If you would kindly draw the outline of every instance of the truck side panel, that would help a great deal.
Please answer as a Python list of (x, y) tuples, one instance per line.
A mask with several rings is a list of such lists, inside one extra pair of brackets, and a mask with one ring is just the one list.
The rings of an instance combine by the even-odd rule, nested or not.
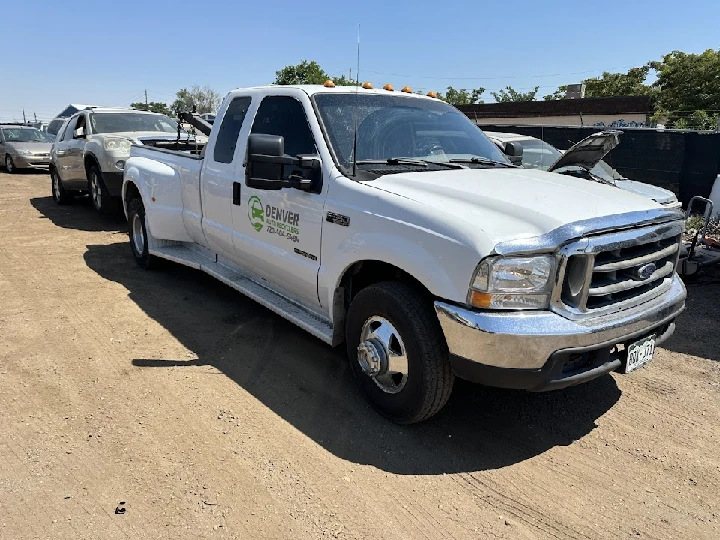
[[(128, 184), (133, 183), (140, 193), (146, 208), (148, 225), (153, 236), (158, 239), (182, 241), (194, 241), (185, 226), (183, 215), (183, 195), (181, 173), (169, 164), (145, 157), (136, 155), (137, 150), (133, 149), (133, 156), (127, 160), (124, 176), (123, 195), (125, 199), (128, 189)], [(197, 163), (197, 170), (193, 171), (183, 168), (182, 172), (186, 175), (196, 177), (199, 185), (199, 172), (202, 161), (188, 160)], [(163, 156), (167, 161), (172, 156)]]

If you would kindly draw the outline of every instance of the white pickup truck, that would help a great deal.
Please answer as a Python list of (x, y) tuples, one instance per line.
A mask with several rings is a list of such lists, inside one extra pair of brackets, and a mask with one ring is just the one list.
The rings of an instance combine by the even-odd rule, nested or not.
[(673, 334), (675, 317), (683, 310), (686, 290), (675, 272), (684, 214), (636, 194), (570, 176), (514, 167), (488, 138), (460, 112), (438, 99), (390, 90), (335, 88), (328, 86), (268, 86), (231, 91), (221, 106), (203, 156), (133, 145), (125, 170), (122, 192), (134, 258), (146, 269), (159, 257), (203, 270), (335, 347), (345, 342), (349, 361), (364, 393), (379, 412), (399, 423), (419, 422), (438, 412), (450, 396), (455, 376), (488, 385), (539, 391), (563, 388), (615, 371), (627, 373), (651, 361), (655, 346)]

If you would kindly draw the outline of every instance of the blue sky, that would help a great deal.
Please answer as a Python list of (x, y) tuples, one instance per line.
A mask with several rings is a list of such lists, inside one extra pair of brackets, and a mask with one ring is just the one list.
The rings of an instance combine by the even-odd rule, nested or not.
[(552, 92), (559, 84), (570, 83), (608, 71), (623, 71), (674, 50), (696, 52), (719, 47), (720, 2), (716, 0), (633, 0), (594, 2), (555, 0), (468, 1), (382, 0), (290, 2), (282, 1), (249, 2), (218, 0), (191, 2), (157, 0), (108, 2), (34, 0), (4, 3), (1, 41), (4, 61), (0, 83), (0, 120), (22, 119), (22, 109), (48, 121), (70, 101), (120, 107), (143, 99), (146, 88), (151, 101), (171, 102), (178, 88), (208, 84), (223, 95), (235, 87), (271, 83), (277, 70), (305, 59), (315, 60), (332, 75), (355, 71), (358, 23), (361, 31), (361, 79), (427, 90), (442, 90), (448, 86), (495, 90), (508, 85), (524, 90), (540, 85), (539, 96)]

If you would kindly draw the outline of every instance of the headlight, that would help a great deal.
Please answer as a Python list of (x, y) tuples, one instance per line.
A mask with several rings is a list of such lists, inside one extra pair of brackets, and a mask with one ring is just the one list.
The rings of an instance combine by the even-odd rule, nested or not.
[(105, 150), (113, 152), (122, 153), (129, 153), (132, 144), (129, 140), (122, 138), (105, 138), (104, 141), (104, 146)]
[(484, 260), (477, 267), (468, 295), (468, 304), (478, 308), (495, 309), (542, 309), (548, 307), (555, 273), (555, 257), (551, 255), (540, 255), (529, 257), (491, 257)]
[(34, 154), (31, 151), (23, 149), (17, 149), (17, 153), (20, 155), (29, 156)]

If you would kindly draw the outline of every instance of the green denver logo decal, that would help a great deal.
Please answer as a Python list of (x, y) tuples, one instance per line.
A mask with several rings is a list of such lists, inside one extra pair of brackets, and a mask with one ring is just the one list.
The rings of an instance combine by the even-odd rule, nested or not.
[(262, 202), (257, 196), (251, 196), (248, 202), (248, 218), (253, 228), (258, 232), (260, 232), (264, 226), (264, 214), (265, 214)]

